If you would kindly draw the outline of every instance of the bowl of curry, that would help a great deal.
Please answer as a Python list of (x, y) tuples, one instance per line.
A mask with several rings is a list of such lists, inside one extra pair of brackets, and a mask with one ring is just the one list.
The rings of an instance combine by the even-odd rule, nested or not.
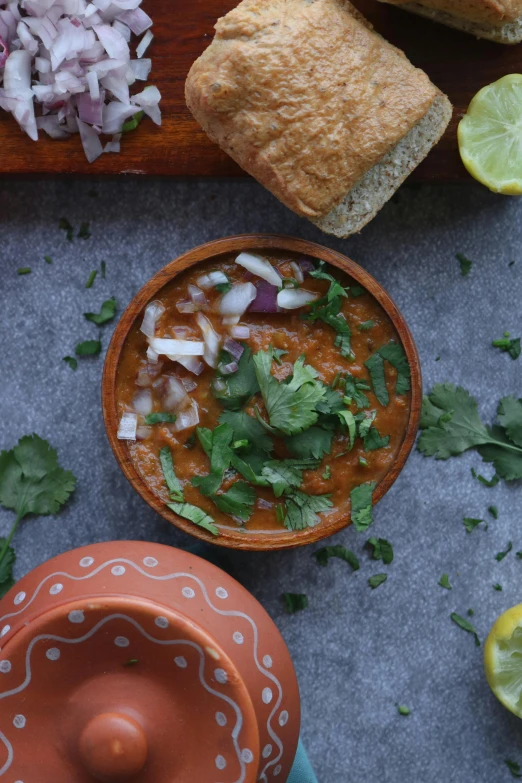
[(131, 301), (116, 328), (105, 361), (102, 389), (103, 411), (109, 442), (126, 477), (146, 502), (172, 524), (197, 537), (227, 547), (258, 550), (295, 547), (330, 536), (352, 522), (358, 530), (365, 530), (372, 522), (372, 506), (386, 493), (402, 469), (415, 440), (422, 396), (420, 367), (414, 340), (401, 313), (381, 285), (361, 267), (338, 252), (304, 240), (281, 236), (252, 234), (216, 240), (183, 254), (151, 278)]

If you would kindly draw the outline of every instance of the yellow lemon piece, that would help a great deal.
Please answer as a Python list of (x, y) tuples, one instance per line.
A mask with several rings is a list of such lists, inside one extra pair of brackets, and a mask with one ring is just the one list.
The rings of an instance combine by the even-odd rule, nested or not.
[(522, 603), (503, 613), (496, 621), (489, 634), (485, 644), (484, 657), (485, 671), (488, 682), (493, 692), (503, 705), (517, 716), (522, 718)]
[(473, 177), (493, 191), (508, 195), (522, 195), (522, 74), (509, 74), (482, 89), (475, 95), (458, 127), (458, 139), (460, 155), (467, 170)]

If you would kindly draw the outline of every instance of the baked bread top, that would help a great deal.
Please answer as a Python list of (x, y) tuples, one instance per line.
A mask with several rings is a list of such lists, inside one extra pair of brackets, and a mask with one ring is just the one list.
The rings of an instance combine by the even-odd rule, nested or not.
[[(492, 25), (501, 25), (514, 21), (522, 16), (522, 0), (417, 0), (415, 1), (426, 7), (477, 23), (486, 23)], [(392, 4), (401, 5), (411, 2), (411, 0), (385, 0)]]
[(186, 104), (205, 130), (229, 155), (299, 215), (314, 218), (325, 215), (340, 202), (357, 181), (403, 138), (426, 113), (440, 92), (422, 71), (414, 67), (401, 52), (378, 35), (347, 0), (243, 0), (238, 7), (217, 21), (215, 39), (190, 70), (186, 84)]

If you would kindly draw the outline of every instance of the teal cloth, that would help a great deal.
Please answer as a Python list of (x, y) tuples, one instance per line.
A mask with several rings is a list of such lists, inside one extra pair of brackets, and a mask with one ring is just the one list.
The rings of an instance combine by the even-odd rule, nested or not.
[(317, 783), (317, 779), (311, 766), (301, 740), (299, 740), (298, 748), (292, 769), (289, 777), (287, 783)]

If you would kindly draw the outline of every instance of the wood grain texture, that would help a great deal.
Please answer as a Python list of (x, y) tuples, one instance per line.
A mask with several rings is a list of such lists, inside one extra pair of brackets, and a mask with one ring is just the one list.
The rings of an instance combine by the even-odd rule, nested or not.
[[(233, 0), (144, 0), (144, 7), (153, 18), (155, 38), (147, 53), (154, 60), (151, 81), (157, 85), (162, 95), (163, 126), (158, 128), (147, 118), (138, 131), (125, 135), (121, 155), (106, 154), (92, 164), (87, 163), (78, 137), (65, 141), (53, 141), (42, 132), (40, 142), (34, 143), (20, 130), (12, 117), (0, 110), (0, 174), (128, 174), (182, 176), (247, 176), (232, 160), (206, 137), (186, 108), (184, 100), (184, 82), (190, 66), (212, 40), (214, 22), (236, 5)], [(456, 129), (458, 121), (478, 89), (508, 73), (522, 72), (522, 45), (512, 47), (479, 40), (372, 0), (354, 0), (355, 4), (385, 37), (404, 50), (415, 65), (424, 69), (435, 83), (448, 94), (455, 108), (453, 120), (440, 143), (412, 175), (415, 180), (450, 181), (469, 177), (460, 161), (457, 148)]]
[(374, 504), (383, 497), (399, 475), (415, 442), (422, 400), (422, 385), (420, 363), (413, 337), (400, 311), (382, 286), (367, 272), (352, 260), (337, 252), (312, 242), (295, 238), (274, 235), (248, 234), (216, 240), (189, 251), (163, 268), (146, 283), (129, 304), (117, 325), (106, 355), (102, 384), (102, 407), (108, 439), (121, 469), (133, 487), (150, 506), (168, 521), (191, 535), (221, 546), (246, 550), (271, 550), (295, 547), (318, 541), (332, 535), (348, 525), (350, 521), (344, 514), (334, 514), (316, 527), (290, 533), (283, 528), (280, 533), (267, 534), (224, 530), (216, 537), (170, 511), (154, 493), (136, 469), (130, 457), (127, 443), (117, 439), (118, 419), (116, 387), (118, 365), (123, 345), (132, 326), (137, 318), (142, 318), (144, 308), (148, 302), (157, 298), (161, 288), (182, 271), (200, 262), (216, 258), (226, 253), (250, 250), (276, 249), (290, 251), (318, 258), (343, 270), (371, 293), (383, 308), (392, 322), (404, 347), (411, 370), (410, 408), (408, 422), (402, 443), (393, 466), (377, 486), (373, 494)]

